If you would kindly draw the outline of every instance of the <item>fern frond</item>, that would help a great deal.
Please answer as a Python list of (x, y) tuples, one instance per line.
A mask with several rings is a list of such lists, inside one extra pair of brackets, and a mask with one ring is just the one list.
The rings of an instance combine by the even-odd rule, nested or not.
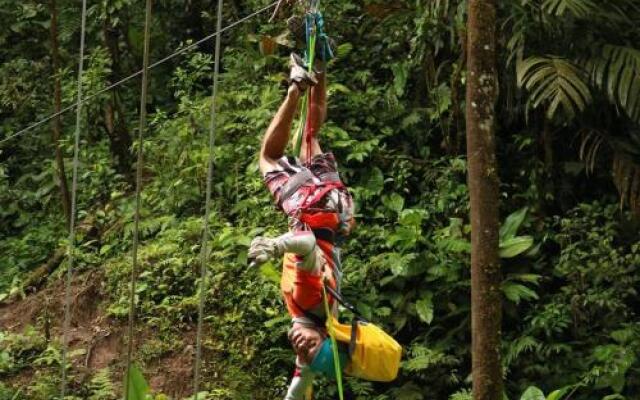
[(88, 400), (115, 400), (117, 397), (115, 393), (115, 389), (114, 385), (111, 380), (111, 374), (109, 369), (105, 368), (98, 371), (95, 375), (91, 380), (89, 384), (90, 395)]
[(81, 8), (76, 4), (68, 4), (63, 7), (60, 7), (58, 29), (59, 38), (62, 43), (68, 42), (72, 40), (74, 34), (76, 34), (80, 31), (81, 23)]
[(589, 87), (585, 81), (583, 72), (574, 64), (566, 59), (551, 56), (549, 57), (531, 57), (524, 60), (519, 60), (516, 67), (518, 85), (530, 92), (529, 104), (535, 109), (541, 105), (546, 105), (547, 118), (552, 119), (561, 106), (569, 119), (573, 119), (578, 112), (582, 112), (592, 100), (592, 96)]
[(508, 367), (522, 354), (526, 352), (531, 352), (539, 350), (541, 347), (541, 343), (535, 338), (531, 336), (523, 336), (514, 340), (509, 343), (505, 353), (504, 360), (504, 366)]

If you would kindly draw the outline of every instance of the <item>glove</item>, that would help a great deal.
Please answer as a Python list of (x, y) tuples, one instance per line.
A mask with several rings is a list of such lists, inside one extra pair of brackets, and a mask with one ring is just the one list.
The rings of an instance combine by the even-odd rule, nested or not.
[(259, 266), (265, 263), (271, 259), (277, 258), (283, 256), (284, 251), (280, 245), (278, 239), (261, 237), (255, 237), (250, 246), (248, 256), (251, 267), (255, 266)]
[(310, 86), (317, 85), (318, 81), (315, 75), (315, 71), (309, 72), (306, 68), (304, 61), (300, 57), (292, 52), (290, 60), (291, 71), (290, 76), (290, 83), (297, 85), (300, 90), (304, 91)]

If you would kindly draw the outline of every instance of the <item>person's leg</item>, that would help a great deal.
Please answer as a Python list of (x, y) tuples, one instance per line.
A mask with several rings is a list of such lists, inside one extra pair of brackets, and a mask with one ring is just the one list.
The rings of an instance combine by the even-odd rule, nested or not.
[(260, 171), (264, 174), (276, 168), (277, 162), (283, 155), (288, 143), (292, 124), (297, 107), (300, 94), (300, 89), (294, 84), (289, 87), (286, 99), (283, 102), (268, 128), (263, 140), (260, 153)]
[[(327, 117), (327, 104), (326, 81), (326, 72), (324, 71), (316, 75), (318, 83), (310, 89), (309, 106), (307, 118), (306, 132), (311, 138), (311, 151), (307, 150), (309, 145), (304, 139), (302, 143), (301, 156), (302, 162), (309, 162), (308, 155), (312, 157), (322, 152), (317, 136)], [(320, 69), (325, 67), (318, 62)]]

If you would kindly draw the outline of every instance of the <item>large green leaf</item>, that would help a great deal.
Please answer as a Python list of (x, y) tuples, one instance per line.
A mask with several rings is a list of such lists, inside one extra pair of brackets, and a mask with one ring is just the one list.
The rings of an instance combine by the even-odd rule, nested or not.
[(506, 298), (511, 301), (518, 304), (523, 300), (535, 300), (539, 298), (535, 291), (524, 285), (517, 283), (509, 281), (505, 281), (502, 285), (502, 290)]
[(520, 400), (546, 400), (544, 393), (538, 388), (534, 386), (530, 386), (523, 394)]
[(512, 238), (516, 235), (518, 230), (524, 221), (528, 212), (528, 207), (525, 207), (509, 215), (500, 229), (500, 241), (504, 241)]
[(129, 367), (128, 382), (128, 400), (147, 400), (147, 395), (149, 392), (149, 387), (142, 373), (137, 365), (133, 364)]
[(511, 258), (515, 257), (524, 253), (532, 247), (534, 243), (534, 239), (530, 236), (518, 236), (500, 242), (500, 258)]
[(426, 323), (430, 325), (433, 320), (434, 314), (434, 307), (432, 297), (433, 297), (432, 293), (429, 293), (421, 299), (416, 302), (416, 310), (421, 320)]
[(546, 400), (561, 400), (564, 396), (572, 387), (564, 387), (566, 388), (559, 389), (554, 391), (547, 396)]

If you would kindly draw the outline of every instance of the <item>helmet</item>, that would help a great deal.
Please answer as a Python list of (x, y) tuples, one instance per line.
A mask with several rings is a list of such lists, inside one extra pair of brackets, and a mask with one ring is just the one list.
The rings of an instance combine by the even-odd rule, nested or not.
[[(328, 378), (335, 379), (336, 375), (333, 353), (333, 346), (330, 338), (326, 338), (321, 346), (310, 365), (310, 369), (314, 372), (322, 374)], [(348, 360), (348, 356), (346, 352), (342, 351), (341, 352), (340, 345), (338, 351), (341, 369), (342, 371), (346, 367)]]

